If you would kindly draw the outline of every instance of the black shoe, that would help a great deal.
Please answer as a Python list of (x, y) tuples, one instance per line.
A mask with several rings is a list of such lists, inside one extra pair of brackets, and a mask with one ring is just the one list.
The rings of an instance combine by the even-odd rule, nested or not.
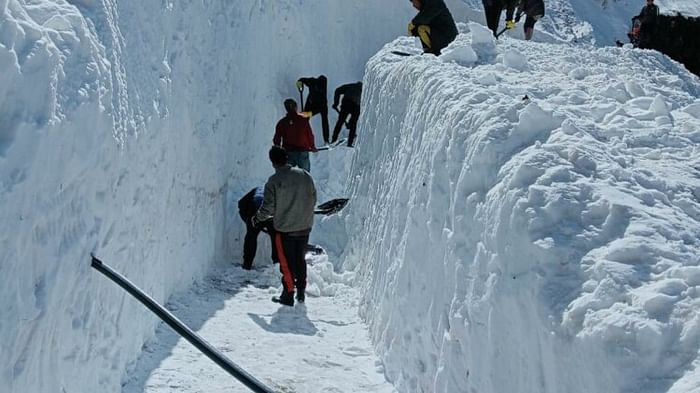
[(278, 297), (272, 297), (272, 302), (277, 303), (284, 305), (293, 307), (294, 305), (294, 299), (292, 298), (287, 299), (282, 296)]
[(297, 295), (296, 296), (296, 300), (300, 303), (304, 303), (305, 301), (305, 295), (303, 291), (298, 291)]

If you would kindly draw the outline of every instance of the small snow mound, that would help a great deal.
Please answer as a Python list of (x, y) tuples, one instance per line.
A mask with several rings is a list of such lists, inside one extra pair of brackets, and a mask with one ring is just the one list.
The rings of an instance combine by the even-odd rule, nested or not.
[(689, 105), (683, 109), (683, 111), (694, 117), (698, 119), (700, 119), (700, 102), (696, 102), (694, 103)]
[(629, 80), (625, 82), (625, 86), (628, 93), (631, 97), (635, 97), (635, 98), (644, 96), (646, 95), (644, 89), (636, 82), (632, 80)]
[(518, 123), (516, 127), (516, 132), (523, 134), (534, 135), (539, 135), (541, 132), (553, 130), (561, 126), (562, 120), (555, 118), (552, 113), (544, 110), (534, 102), (530, 102), (520, 114)]
[(455, 46), (449, 45), (443, 52), (439, 57), (445, 62), (453, 62), (465, 66), (470, 66), (474, 64), (478, 60), (478, 56), (471, 46)]
[(584, 68), (580, 67), (578, 67), (571, 70), (568, 75), (573, 79), (578, 80), (582, 80), (586, 78), (589, 74), (589, 71)]
[(498, 81), (496, 77), (495, 74), (491, 73), (482, 73), (476, 79), (477, 83), (482, 84), (480, 85), (489, 86), (495, 85), (499, 82)]
[(625, 86), (621, 84), (617, 84), (615, 85), (609, 85), (606, 89), (602, 91), (602, 95), (606, 97), (611, 98), (621, 103), (624, 103), (630, 100), (630, 96)]
[(505, 52), (503, 56), (503, 64), (509, 67), (519, 71), (525, 71), (530, 68), (527, 59), (523, 54), (518, 51), (514, 49), (510, 49)]
[(661, 95), (657, 95), (652, 103), (650, 108), (649, 109), (654, 112), (657, 116), (668, 116), (669, 114), (669, 109), (664, 99)]
[(495, 47), (496, 42), (492, 32), (486, 27), (478, 23), (470, 22), (469, 25), (469, 30), (472, 35), (472, 44), (486, 44), (491, 45)]

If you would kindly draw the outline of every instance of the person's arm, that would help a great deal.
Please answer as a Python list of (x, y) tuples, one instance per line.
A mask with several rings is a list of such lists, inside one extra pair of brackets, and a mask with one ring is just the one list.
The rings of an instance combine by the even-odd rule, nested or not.
[(261, 223), (274, 217), (276, 196), (275, 198), (275, 189), (270, 179), (265, 185), (263, 201), (261, 206), (256, 213), (253, 218), (253, 223), (256, 227), (258, 223)]
[(517, 1), (512, 0), (508, 0), (506, 4), (506, 21), (512, 21), (515, 11), (517, 5)]
[(523, 0), (518, 3), (515, 19), (516, 22), (519, 22), (521, 18), (524, 11), (526, 0)]
[(298, 82), (299, 81), (303, 84), (310, 88), (315, 84), (315, 78), (310, 78), (302, 77), (304, 78), (299, 78)]
[(343, 95), (347, 94), (348, 85), (347, 84), (339, 86), (336, 90), (335, 90), (333, 103), (332, 107), (337, 110), (337, 107), (340, 101), (340, 96)]
[(282, 121), (280, 121), (276, 126), (275, 135), (274, 133), (273, 141), (273, 145), (277, 146), (281, 146), (282, 139), (283, 133), (283, 128)]

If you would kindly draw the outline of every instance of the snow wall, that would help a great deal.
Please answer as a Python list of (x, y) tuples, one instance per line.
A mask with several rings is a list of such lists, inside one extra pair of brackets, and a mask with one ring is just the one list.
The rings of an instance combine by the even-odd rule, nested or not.
[(254, 186), (262, 184), (272, 171), (266, 156), (276, 122), (283, 114), (282, 99), (297, 96), (294, 83), (298, 77), (327, 73), (330, 87), (360, 79), (367, 59), (388, 41), (401, 34), (413, 12), (406, 2), (400, 7), (382, 7), (369, 0), (349, 2), (273, 0), (242, 0), (232, 1), (0, 0), (0, 222), (0, 384), (2, 392), (119, 392), (121, 380), (157, 324), (155, 317), (89, 266), (91, 251), (124, 274), (162, 303), (174, 290), (184, 289), (217, 262), (239, 262), (240, 249), (233, 236), (242, 230), (233, 202)]
[(485, 27), (471, 23), (441, 57), (427, 56), (400, 57), (389, 53), (390, 48), (411, 52), (413, 44), (403, 37), (383, 49), (367, 63), (358, 152), (354, 157), (350, 193), (352, 202), (342, 214), (349, 236), (343, 266), (357, 271), (364, 293), (360, 309), (385, 364), (387, 376), (401, 392), (557, 393), (566, 392), (690, 392), (700, 388), (700, 370), (696, 370), (700, 345), (700, 162), (700, 80), (660, 53), (619, 48), (596, 49), (504, 39), (495, 47)]

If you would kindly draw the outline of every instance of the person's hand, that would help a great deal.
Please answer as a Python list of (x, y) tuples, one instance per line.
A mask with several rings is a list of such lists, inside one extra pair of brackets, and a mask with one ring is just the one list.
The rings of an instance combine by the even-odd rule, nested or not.
[(523, 13), (518, 13), (515, 18), (515, 22), (517, 23), (521, 20), (522, 14)]
[(414, 35), (414, 33), (415, 25), (411, 22), (409, 22), (407, 28), (409, 36), (410, 35)]
[(337, 105), (332, 105), (332, 109), (333, 109), (337, 112), (338, 110), (339, 112), (338, 107)]
[(505, 25), (507, 30), (514, 29), (516, 26), (516, 22), (515, 22), (512, 20), (507, 20)]
[(297, 89), (301, 91), (303, 88), (303, 84), (301, 80), (297, 80), (296, 85)]
[(255, 216), (252, 216), (250, 220), (251, 225), (252, 227), (257, 229), (258, 228), (260, 223), (259, 222), (256, 218)]

